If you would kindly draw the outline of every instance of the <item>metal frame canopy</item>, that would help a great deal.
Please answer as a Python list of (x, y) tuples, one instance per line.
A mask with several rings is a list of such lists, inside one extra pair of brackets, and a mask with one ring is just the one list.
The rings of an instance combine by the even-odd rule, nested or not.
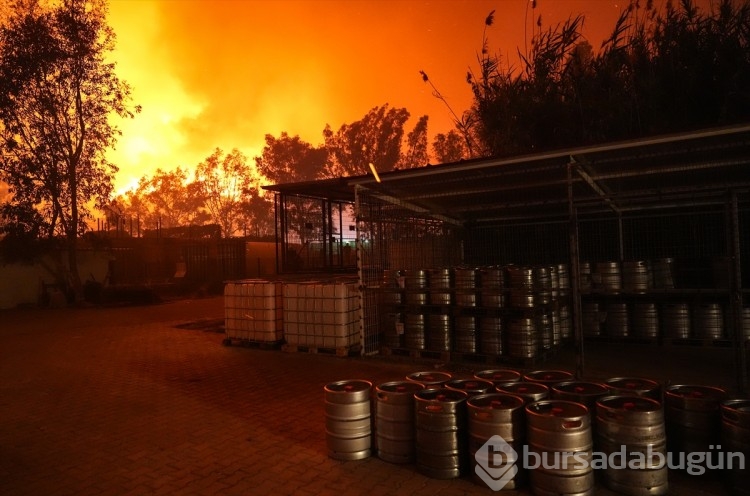
[[(724, 294), (730, 304), (732, 328), (742, 330), (744, 294), (740, 258), (748, 249), (747, 219), (750, 200), (750, 122), (736, 125), (597, 145), (546, 151), (518, 156), (475, 159), (446, 164), (379, 173), (379, 179), (372, 174), (307, 182), (263, 186), (278, 195), (282, 202), (289, 197), (317, 198), (327, 201), (357, 203), (363, 194), (422, 219), (429, 219), (470, 230), (517, 224), (564, 223), (568, 225), (572, 293), (579, 296), (579, 221), (587, 218), (608, 217), (619, 221), (620, 255), (622, 260), (623, 218), (669, 211), (691, 215), (696, 212), (720, 211), (725, 221), (725, 253), (730, 261), (729, 273), (733, 279)], [(739, 389), (746, 390), (748, 381), (745, 345), (741, 332), (734, 332), (734, 343)], [(583, 371), (583, 338), (580, 326), (580, 296), (573, 300), (575, 337), (578, 348), (578, 373)]]
[[(421, 213), (468, 226), (522, 219), (568, 219), (568, 202), (571, 194), (580, 214), (614, 210), (620, 212), (671, 206), (725, 203), (727, 190), (744, 191), (750, 187), (750, 124), (740, 125), (585, 147), (565, 149), (512, 157), (470, 160), (447, 164), (379, 173), (380, 183), (371, 175), (265, 186), (264, 189), (287, 195), (323, 198), (335, 201), (355, 202), (355, 187), (365, 188), (379, 194), (383, 200), (392, 199)], [(568, 168), (571, 164), (574, 173), (568, 178)]]

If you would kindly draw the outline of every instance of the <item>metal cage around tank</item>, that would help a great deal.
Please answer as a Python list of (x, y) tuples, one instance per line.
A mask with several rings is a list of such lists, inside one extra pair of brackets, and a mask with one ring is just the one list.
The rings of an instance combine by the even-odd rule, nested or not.
[[(750, 256), (750, 123), (621, 142), (541, 152), (522, 156), (475, 159), (452, 163), (359, 176), (268, 187), (277, 193), (277, 208), (292, 197), (316, 198), (324, 205), (313, 213), (325, 226), (326, 203), (351, 205), (356, 245), (356, 264), (362, 295), (362, 338), (365, 352), (377, 353), (383, 345), (384, 325), (397, 325), (392, 316), (412, 313), (462, 315), (472, 312), (471, 307), (456, 305), (457, 301), (469, 302), (482, 309), (481, 279), (474, 288), (442, 287), (440, 305), (430, 305), (428, 281), (425, 299), (406, 300), (411, 288), (391, 286), (389, 296), (404, 296), (394, 312), (393, 301), (383, 301), (382, 283), (385, 272), (480, 269), (510, 266), (551, 269), (565, 273), (565, 286), (518, 288), (494, 300), (509, 308), (491, 316), (513, 317), (515, 322), (528, 321), (528, 346), (555, 346), (565, 329), (576, 350), (578, 375), (583, 375), (585, 342), (589, 340), (642, 341), (659, 345), (687, 340), (701, 340), (732, 348), (739, 390), (747, 390), (746, 340), (750, 334), (750, 312), (744, 295), (750, 286), (750, 264), (740, 262)], [(715, 319), (720, 312), (723, 324), (709, 325), (710, 332), (697, 336), (685, 319)], [(608, 308), (617, 309), (611, 322), (602, 317), (592, 330), (583, 309), (596, 308), (601, 317)], [(555, 306), (565, 311), (537, 318), (528, 309), (554, 310)], [(289, 226), (278, 222), (280, 239), (290, 241)], [(495, 343), (494, 352), (511, 353), (507, 342)], [(511, 327), (503, 322), (496, 327), (507, 334)], [(320, 228), (325, 238), (339, 231)], [(455, 321), (452, 328), (455, 347)]]

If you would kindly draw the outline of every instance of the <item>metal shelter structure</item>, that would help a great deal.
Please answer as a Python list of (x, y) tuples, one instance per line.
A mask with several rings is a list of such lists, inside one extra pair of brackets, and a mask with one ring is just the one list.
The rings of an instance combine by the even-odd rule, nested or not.
[[(376, 296), (385, 270), (427, 267), (567, 263), (570, 269), (571, 311), (578, 373), (583, 374), (585, 333), (582, 327), (582, 304), (593, 301), (668, 302), (685, 301), (698, 305), (709, 301), (725, 309), (723, 341), (733, 346), (739, 390), (747, 391), (747, 331), (749, 320), (750, 265), (741, 262), (750, 258), (750, 124), (518, 156), (462, 161), (457, 163), (380, 173), (379, 181), (370, 175), (266, 187), (276, 193), (278, 250), (281, 255), (280, 272), (293, 270), (284, 257), (289, 245), (290, 206), (301, 199), (319, 201), (322, 207), (314, 212), (330, 226), (336, 224), (331, 212), (338, 212), (340, 230), (323, 229), (325, 240), (343, 239), (345, 205), (352, 205), (357, 245), (357, 264), (363, 301), (363, 340), (365, 352), (377, 352), (383, 312)], [(677, 284), (631, 292), (593, 289), (585, 283), (589, 265), (608, 261), (649, 260), (674, 259)]]

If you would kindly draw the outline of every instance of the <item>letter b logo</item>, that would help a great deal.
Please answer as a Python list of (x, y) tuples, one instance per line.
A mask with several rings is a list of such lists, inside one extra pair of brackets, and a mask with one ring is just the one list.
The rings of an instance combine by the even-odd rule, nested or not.
[(508, 484), (518, 472), (518, 468), (516, 465), (518, 458), (517, 452), (500, 435), (494, 435), (483, 445), (478, 449), (475, 455), (475, 459), (477, 463), (475, 467), (475, 472), (493, 491), (499, 491)]

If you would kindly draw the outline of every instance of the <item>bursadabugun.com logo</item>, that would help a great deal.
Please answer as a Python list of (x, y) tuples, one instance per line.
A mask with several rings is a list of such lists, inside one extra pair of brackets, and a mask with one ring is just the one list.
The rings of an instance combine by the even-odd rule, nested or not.
[(499, 435), (494, 435), (478, 449), (475, 455), (475, 459), (477, 463), (475, 467), (475, 472), (493, 491), (498, 491), (504, 488), (518, 473), (518, 467), (516, 463), (518, 460), (518, 454), (514, 448), (509, 444)]
[(741, 452), (723, 452), (720, 445), (710, 446), (707, 452), (678, 453), (655, 451), (649, 446), (643, 451), (628, 451), (627, 446), (621, 446), (620, 450), (607, 453), (598, 451), (590, 452), (536, 452), (528, 450), (528, 446), (523, 446), (521, 455), (499, 435), (494, 435), (477, 450), (475, 457), (476, 463), (475, 472), (494, 492), (503, 489), (518, 473), (519, 469), (574, 470), (588, 469), (599, 470), (607, 469), (656, 470), (665, 468), (684, 471), (691, 475), (702, 475), (708, 470), (745, 470), (745, 454)]

